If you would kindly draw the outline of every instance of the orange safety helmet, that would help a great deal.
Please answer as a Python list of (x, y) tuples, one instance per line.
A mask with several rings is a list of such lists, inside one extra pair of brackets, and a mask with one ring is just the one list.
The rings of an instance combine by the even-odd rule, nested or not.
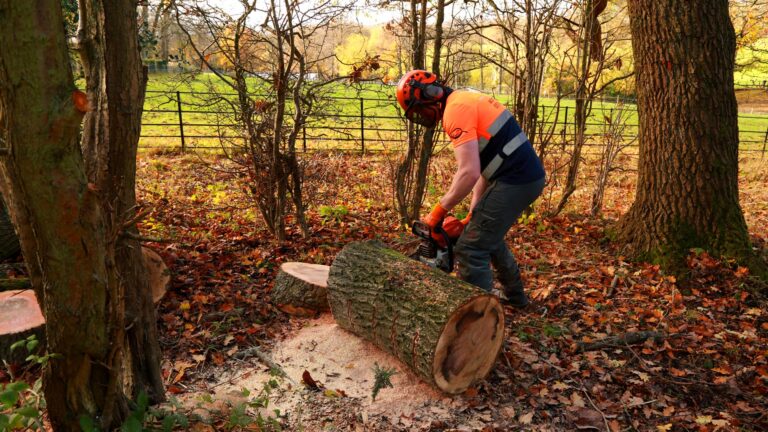
[(443, 98), (446, 93), (442, 83), (434, 73), (423, 70), (412, 70), (404, 75), (397, 84), (396, 95), (399, 104), (405, 111), (405, 117), (415, 123), (430, 127), (434, 127), (441, 118), (444, 106)]

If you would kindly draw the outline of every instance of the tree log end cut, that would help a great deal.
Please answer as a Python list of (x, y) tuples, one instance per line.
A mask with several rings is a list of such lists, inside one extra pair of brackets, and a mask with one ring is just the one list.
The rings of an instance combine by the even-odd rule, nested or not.
[(158, 303), (166, 293), (171, 279), (170, 272), (168, 268), (158, 253), (153, 250), (146, 247), (142, 247), (142, 251), (144, 259), (145, 266), (152, 291), (153, 302)]
[(286, 262), (281, 265), (271, 293), (272, 302), (282, 311), (292, 315), (305, 316), (311, 316), (320, 312), (329, 310), (327, 294), (327, 285), (330, 266), (297, 262)]
[(331, 268), (329, 282), (329, 300), (332, 312), (339, 326), (367, 340), (398, 358), (426, 382), (449, 394), (458, 394), (487, 376), (496, 361), (504, 340), (505, 321), (504, 312), (498, 298), (456, 278), (411, 259), (375, 241), (349, 243), (337, 256)]
[(433, 363), (433, 376), (436, 384), (441, 390), (452, 394), (461, 393), (476, 381), (485, 377), (491, 370), (497, 358), (504, 340), (504, 310), (496, 297), (489, 295), (482, 295), (472, 299), (454, 312), (448, 320), (438, 340)]
[(25, 348), (21, 347), (11, 352), (10, 348), (13, 343), (25, 339), (34, 333), (40, 343), (44, 342), (43, 335), (45, 320), (33, 290), (13, 290), (0, 292), (0, 360), (11, 362), (22, 362), (29, 354)]

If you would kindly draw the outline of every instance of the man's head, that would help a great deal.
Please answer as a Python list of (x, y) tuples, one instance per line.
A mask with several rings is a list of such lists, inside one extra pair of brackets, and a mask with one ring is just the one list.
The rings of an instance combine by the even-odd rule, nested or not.
[(430, 127), (434, 127), (442, 116), (446, 97), (449, 91), (434, 73), (422, 70), (412, 70), (404, 75), (398, 83), (396, 93), (398, 102), (405, 112), (406, 118), (415, 123)]

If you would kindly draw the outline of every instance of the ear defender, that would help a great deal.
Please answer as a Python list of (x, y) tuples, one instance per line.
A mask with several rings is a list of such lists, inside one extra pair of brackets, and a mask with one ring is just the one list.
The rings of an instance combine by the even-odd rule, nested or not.
[(428, 84), (423, 91), (424, 91), (425, 96), (433, 100), (438, 101), (443, 98), (444, 92), (442, 87), (438, 85)]

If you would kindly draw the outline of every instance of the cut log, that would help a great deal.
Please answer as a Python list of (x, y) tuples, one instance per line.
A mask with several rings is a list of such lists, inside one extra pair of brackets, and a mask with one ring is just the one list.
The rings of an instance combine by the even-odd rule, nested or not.
[(421, 378), (444, 392), (454, 394), (462, 392), (488, 374), (496, 361), (504, 339), (504, 313), (498, 298), (456, 278), (412, 260), (376, 241), (350, 243), (338, 254), (331, 267), (328, 282), (328, 297), (331, 310), (338, 325), (371, 342), (404, 362)]
[(44, 340), (44, 327), (45, 321), (33, 290), (0, 291), (0, 365), (3, 360), (9, 363), (21, 363), (30, 354), (24, 346), (11, 351), (11, 345), (34, 334), (39, 342), (38, 347), (42, 347)]
[(160, 301), (167, 291), (171, 277), (170, 276), (170, 271), (158, 253), (151, 249), (146, 247), (142, 247), (142, 250), (145, 263), (145, 267), (148, 273), (149, 280), (152, 291), (153, 301), (156, 303)]
[(292, 315), (305, 316), (311, 316), (321, 312), (329, 310), (327, 295), (327, 283), (330, 266), (297, 262), (286, 262), (281, 265), (271, 293), (272, 302), (281, 310)]

